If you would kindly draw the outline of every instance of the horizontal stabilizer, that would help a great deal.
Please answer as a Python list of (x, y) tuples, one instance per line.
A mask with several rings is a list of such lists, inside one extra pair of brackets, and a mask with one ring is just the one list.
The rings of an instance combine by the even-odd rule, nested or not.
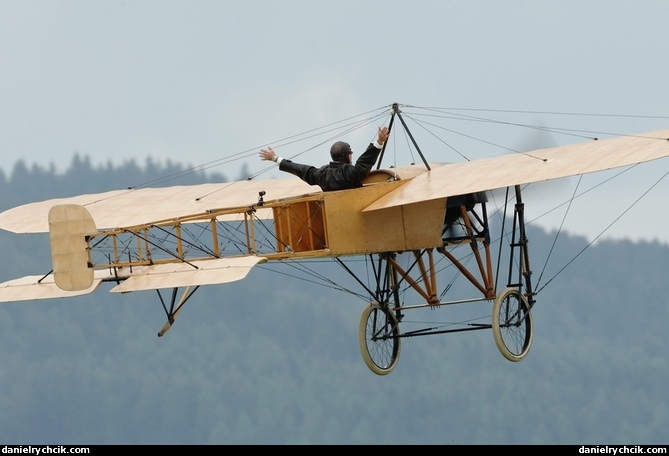
[(61, 298), (67, 298), (92, 293), (98, 287), (102, 280), (98, 278), (94, 279), (92, 285), (86, 289), (75, 291), (67, 291), (63, 290), (56, 285), (53, 275), (49, 275), (45, 277), (38, 275), (34, 275), (8, 281), (0, 284), (0, 302), (11, 302), (46, 299)]
[(219, 284), (242, 280), (256, 264), (267, 262), (267, 258), (256, 256), (243, 256), (241, 257), (230, 257), (211, 260), (202, 260), (185, 263), (176, 263), (153, 265), (134, 269), (130, 276), (120, 284), (112, 289), (111, 292), (129, 292), (180, 287)]

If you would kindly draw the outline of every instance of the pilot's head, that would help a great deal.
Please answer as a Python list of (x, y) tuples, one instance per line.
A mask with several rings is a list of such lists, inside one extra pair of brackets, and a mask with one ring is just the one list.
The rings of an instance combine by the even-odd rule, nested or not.
[(352, 152), (351, 148), (349, 144), (345, 142), (340, 141), (333, 144), (330, 150), (331, 157), (333, 162), (347, 163), (351, 163), (352, 159)]

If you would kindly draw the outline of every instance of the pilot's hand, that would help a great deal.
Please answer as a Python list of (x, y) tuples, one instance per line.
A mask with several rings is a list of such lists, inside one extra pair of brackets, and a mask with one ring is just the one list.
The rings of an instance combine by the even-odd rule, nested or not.
[(383, 145), (388, 138), (389, 136), (389, 129), (386, 127), (379, 127), (378, 132), (378, 137), (377, 142), (382, 145)]
[(259, 153), (261, 160), (273, 161), (276, 156), (276, 154), (271, 147), (268, 147), (268, 149), (262, 149)]

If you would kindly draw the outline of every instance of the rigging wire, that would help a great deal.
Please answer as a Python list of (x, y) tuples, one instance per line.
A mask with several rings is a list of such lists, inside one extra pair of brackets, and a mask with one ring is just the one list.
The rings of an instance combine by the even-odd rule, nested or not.
[[(389, 108), (387, 105), (379, 108), (332, 122), (323, 126), (310, 129), (298, 134), (294, 134), (272, 142), (281, 146), (286, 146), (310, 139), (325, 134), (333, 132), (339, 132), (330, 138), (334, 138), (367, 125), (372, 120), (387, 115)], [(255, 156), (260, 148), (266, 145), (260, 145), (235, 153), (231, 154), (203, 164), (191, 167), (185, 170), (175, 173), (140, 184), (131, 188), (135, 189), (160, 184), (204, 171), (239, 160)], [(307, 149), (293, 156), (298, 156), (328, 141), (326, 140), (321, 143)], [(356, 121), (359, 117), (364, 119)]]
[(580, 175), (577, 184), (574, 189), (571, 199), (569, 200), (569, 204), (563, 216), (561, 223), (553, 240), (551, 247), (547, 256), (543, 267), (535, 286), (538, 289), (540, 289), (539, 285), (551, 256), (563, 227), (565, 221), (575, 197), (576, 192), (577, 192), (583, 177), (584, 176)]
[[(616, 135), (622, 135), (614, 133), (590, 132), (583, 130), (563, 129), (555, 127), (543, 127), (531, 124), (507, 122), (489, 118), (460, 114), (453, 111), (523, 114), (566, 116), (601, 117), (644, 119), (669, 119), (667, 116), (632, 115), (612, 114), (593, 114), (569, 112), (462, 108), (453, 107), (420, 107), (403, 103), (400, 107), (418, 110), (420, 112), (401, 112), (430, 134), (457, 152), (454, 148), (430, 131), (425, 125), (489, 144), (502, 149), (514, 152), (519, 151), (469, 135), (428, 122), (418, 121), (417, 116), (429, 117), (429, 112), (441, 114), (437, 117), (475, 122), (481, 122), (547, 131), (554, 133), (582, 132)], [(391, 111), (392, 105), (386, 105), (375, 109), (355, 115), (318, 127), (274, 141), (280, 147), (286, 146), (310, 139), (327, 133), (338, 132), (327, 139), (291, 156), (297, 157), (322, 145), (328, 141), (355, 130), (366, 126), (374, 120), (384, 116), (388, 116)], [(156, 186), (225, 165), (254, 156), (265, 145), (260, 145), (164, 176), (129, 187), (128, 191), (152, 186)], [(268, 171), (272, 167), (268, 168), (252, 175), (248, 179), (252, 179)], [(461, 154), (459, 155), (467, 160), (470, 159)], [(592, 139), (588, 136), (579, 136)]]
[[(386, 111), (375, 115), (343, 126), (347, 128), (340, 127), (336, 134), (332, 135), (316, 144), (310, 147), (285, 158), (291, 159), (298, 157), (306, 153), (332, 141), (343, 135), (367, 126), (377, 119), (386, 116)], [(274, 167), (270, 166), (261, 171), (251, 175), (249, 180), (254, 178), (261, 174), (263, 174)], [(298, 141), (294, 141), (287, 143), (281, 143), (277, 148), (292, 144)], [(310, 139), (316, 135), (300, 139), (300, 141)], [(334, 131), (329, 129), (328, 133)]]
[(619, 220), (638, 203), (654, 188), (669, 175), (669, 171), (664, 174), (643, 193), (629, 206), (621, 213), (606, 227), (590, 242), (580, 251), (564, 266), (542, 287), (536, 290), (537, 295), (542, 290), (570, 265), (586, 250), (592, 245), (604, 234)]
[[(287, 158), (294, 158), (319, 147), (326, 143), (343, 135), (360, 129), (381, 118), (388, 116), (390, 111), (390, 106), (384, 106), (330, 123), (324, 126), (315, 128), (277, 140), (271, 143), (278, 144), (277, 148), (283, 147), (301, 142), (326, 134), (336, 132), (326, 139)], [(253, 157), (257, 157), (258, 150), (265, 146), (261, 145), (222, 157), (218, 159), (129, 187), (125, 191), (115, 192), (111, 194), (101, 194), (99, 198), (84, 205), (90, 205), (113, 198), (144, 188), (159, 186), (192, 175), (204, 172), (219, 166), (226, 165), (236, 161)], [(198, 201), (206, 197), (235, 185), (239, 181), (221, 182), (221, 188), (197, 197)], [(260, 171), (249, 176), (246, 180), (251, 180), (260, 175), (270, 171), (274, 165), (267, 167)]]
[(540, 115), (572, 116), (595, 117), (629, 118), (648, 119), (669, 119), (669, 116), (634, 115), (624, 114), (613, 114), (591, 113), (566, 112), (548, 111), (516, 110), (489, 109), (471, 108), (457, 108), (451, 107), (447, 108), (431, 107), (424, 107), (425, 110), (441, 110), (446, 109), (460, 111), (494, 112), (497, 113), (514, 113)]
[[(303, 275), (291, 274), (286, 272), (280, 271), (275, 268), (269, 268), (262, 265), (256, 266), (259, 268), (270, 272), (304, 281), (310, 283), (332, 289), (339, 292), (344, 292), (357, 297), (362, 300), (366, 301), (370, 298), (365, 294), (360, 293), (344, 287), (324, 274), (319, 273), (307, 266), (307, 263), (323, 263), (323, 261), (295, 262), (297, 261), (288, 260), (279, 262), (295, 270)], [(312, 279), (305, 278), (305, 275), (311, 277)], [(331, 263), (334, 261), (329, 261), (326, 263)]]

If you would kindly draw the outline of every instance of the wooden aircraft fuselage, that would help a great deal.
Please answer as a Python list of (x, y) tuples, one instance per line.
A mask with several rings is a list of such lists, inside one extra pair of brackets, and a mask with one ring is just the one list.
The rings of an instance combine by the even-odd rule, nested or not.
[[(447, 198), (440, 198), (406, 206), (402, 205), (371, 212), (364, 212), (362, 210), (381, 197), (395, 190), (406, 182), (401, 180), (388, 182), (367, 184), (361, 188), (330, 192), (324, 192), (315, 199), (308, 197), (293, 199), (273, 208), (277, 239), (277, 255), (284, 257), (287, 252), (298, 255), (312, 254), (319, 251), (330, 256), (365, 254), (393, 251), (405, 251), (437, 247), (442, 245), (442, 229)], [(307, 229), (310, 236), (302, 235)], [(311, 214), (319, 214), (322, 216), (310, 217)]]

